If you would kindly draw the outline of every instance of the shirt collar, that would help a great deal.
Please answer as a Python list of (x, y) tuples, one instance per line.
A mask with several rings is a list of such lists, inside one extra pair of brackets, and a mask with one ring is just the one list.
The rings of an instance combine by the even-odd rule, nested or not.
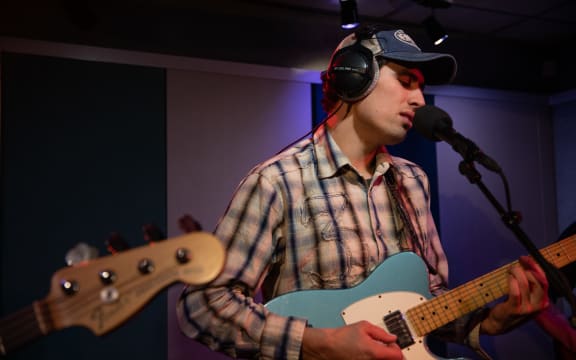
[[(314, 151), (316, 155), (318, 174), (321, 179), (332, 177), (338, 172), (343, 169), (352, 167), (350, 161), (347, 157), (341, 150), (334, 139), (329, 132), (325, 124), (317, 129), (313, 136), (314, 144)], [(385, 146), (381, 146), (376, 155), (376, 162), (375, 175), (385, 173), (392, 164), (392, 159)]]

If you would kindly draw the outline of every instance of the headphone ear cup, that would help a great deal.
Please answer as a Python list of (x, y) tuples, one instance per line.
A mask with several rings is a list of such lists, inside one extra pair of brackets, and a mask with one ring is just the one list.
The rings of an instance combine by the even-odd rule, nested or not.
[(332, 88), (338, 95), (343, 100), (347, 102), (353, 102), (361, 99), (369, 94), (374, 87), (378, 79), (379, 73), (379, 67), (375, 58), (370, 50), (359, 43), (340, 49), (333, 55), (328, 72), (328, 80)]

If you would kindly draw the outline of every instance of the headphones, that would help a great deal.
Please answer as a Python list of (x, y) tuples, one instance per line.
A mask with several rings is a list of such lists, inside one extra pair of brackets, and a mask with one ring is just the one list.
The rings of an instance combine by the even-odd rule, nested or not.
[(342, 48), (336, 51), (332, 57), (327, 72), (327, 79), (329, 85), (344, 102), (354, 102), (359, 100), (366, 96), (372, 91), (375, 86), (379, 76), (379, 66), (371, 50), (361, 44), (362, 40), (371, 38), (375, 32), (374, 28), (367, 31), (359, 31), (355, 33), (357, 40), (353, 45)]

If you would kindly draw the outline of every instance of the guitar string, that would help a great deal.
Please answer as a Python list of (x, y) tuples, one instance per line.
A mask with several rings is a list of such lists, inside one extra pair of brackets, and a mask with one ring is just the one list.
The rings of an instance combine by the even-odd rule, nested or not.
[[(136, 276), (114, 284), (113, 287), (117, 289), (122, 289), (119, 295), (119, 299), (108, 304), (102, 301), (101, 296), (101, 291), (107, 291), (97, 286), (93, 286), (86, 291), (75, 294), (70, 297), (66, 295), (61, 295), (53, 299), (47, 299), (41, 310), (43, 320), (60, 317), (64, 318), (68, 314), (76, 314), (76, 319), (82, 320), (86, 316), (90, 316), (88, 323), (93, 322), (93, 326), (81, 322), (62, 326), (62, 327), (77, 326), (84, 326), (89, 328), (95, 332), (108, 328), (114, 327), (116, 325), (106, 324), (109, 319), (115, 324), (114, 317), (100, 320), (93, 317), (98, 315), (97, 310), (99, 306), (114, 305), (119, 305), (120, 297), (125, 299), (127, 294), (133, 293), (136, 289), (149, 286), (148, 281), (145, 277), (140, 276)], [(57, 326), (55, 323), (55, 327), (49, 330), (57, 330)], [(99, 304), (95, 307), (90, 305)], [(135, 313), (139, 308), (134, 310)], [(106, 314), (101, 315), (106, 316)]]
[[(492, 293), (496, 290), (492, 289), (481, 289), (484, 291), (480, 291), (480, 289), (474, 289), (474, 286), (471, 287), (470, 291), (481, 293), (480, 296), (486, 297), (487, 292), (490, 291), (491, 297), (489, 301), (493, 300), (499, 297), (504, 294), (508, 289), (502, 286), (501, 281), (497, 281), (501, 288), (500, 292), (495, 295)], [(556, 260), (553, 255), (553, 252), (558, 257), (562, 255), (556, 250), (554, 249), (563, 247), (567, 243), (563, 242), (558, 244), (558, 246), (544, 249), (542, 251), (550, 260), (548, 261), (552, 261)], [(440, 297), (430, 301), (430, 304), (427, 303), (427, 307), (433, 306), (440, 306), (433, 303), (440, 303), (440, 300), (444, 297)], [(565, 250), (565, 256), (568, 260), (558, 264), (564, 264), (572, 262), (569, 255), (570, 249)], [(485, 279), (481, 278), (476, 280), (473, 284), (481, 283), (481, 281), (488, 281)], [(568, 241), (568, 246), (575, 247), (575, 245), (571, 245)], [(452, 291), (456, 292), (461, 289), (455, 289)], [(437, 307), (432, 307), (433, 311)], [(484, 303), (485, 299), (480, 302)], [(455, 317), (451, 318), (452, 321)], [(433, 301), (437, 299), (439, 301)]]
[[(467, 287), (458, 288), (440, 298), (435, 298), (421, 305), (418, 313), (419, 319), (425, 328), (423, 331), (426, 333), (457, 318), (459, 315), (463, 315), (486, 304), (488, 302), (505, 294), (503, 290), (496, 296), (491, 296), (490, 300), (486, 300), (482, 295), (494, 293), (489, 289), (479, 289), (476, 284), (480, 280), (467, 284)], [(506, 281), (506, 276), (505, 272), (497, 272), (494, 276), (483, 279), (483, 281), (496, 281), (498, 285), (493, 287), (496, 287)], [(447, 311), (442, 311), (439, 299), (446, 299), (446, 303), (449, 304)], [(462, 302), (463, 298), (467, 301)]]
[[(434, 328), (427, 327), (423, 331), (422, 327), (424, 327), (432, 321), (436, 325), (440, 326), (455, 319), (459, 316), (471, 311), (503, 296), (507, 291), (508, 268), (519, 261), (515, 262), (496, 270), (466, 284), (460, 286), (439, 297), (434, 298), (407, 311), (407, 314), (411, 319), (419, 333), (428, 332)], [(541, 250), (546, 259), (560, 267), (575, 261), (569, 255), (576, 252), (576, 236), (572, 236)], [(467, 298), (471, 300), (463, 303), (461, 302), (463, 298)], [(476, 302), (470, 309), (470, 301)], [(480, 286), (482, 284), (490, 284), (486, 287)], [(442, 300), (447, 300), (443, 304)], [(459, 309), (459, 313), (454, 311)], [(466, 312), (463, 312), (463, 307)]]
[[(12, 348), (16, 348), (27, 341), (32, 340), (37, 337), (36, 335), (48, 334), (53, 330), (53, 326), (46, 326), (47, 315), (50, 315), (50, 311), (47, 308), (50, 302), (49, 301), (41, 300), (21, 311), (22, 316), (19, 317), (14, 321), (9, 322), (7, 326), (1, 325), (3, 329), (2, 337), (4, 346), (5, 346), (9, 352)], [(42, 317), (43, 321), (39, 320), (34, 309), (34, 305), (39, 306), (39, 315)]]
[[(177, 263), (165, 265), (159, 257), (159, 254), (175, 254), (178, 248), (185, 248), (190, 244), (184, 241), (191, 241), (190, 235), (185, 235), (185, 237), (178, 241), (174, 238), (171, 242), (157, 243), (154, 244), (155, 248), (156, 258), (151, 259), (155, 267), (152, 279), (141, 273), (138, 269), (138, 265), (139, 259), (149, 258), (137, 253), (130, 254), (135, 260), (130, 262), (128, 258), (123, 259), (131, 263), (135, 266), (127, 271), (116, 271), (119, 273), (133, 273), (131, 277), (118, 281), (111, 285), (102, 287), (101, 282), (95, 282), (94, 286), (86, 291), (81, 291), (71, 296), (57, 296), (50, 304), (57, 307), (64, 306), (63, 313), (67, 312), (65, 303), (70, 301), (78, 307), (84, 308), (86, 303), (100, 303), (101, 292), (107, 289), (117, 289), (120, 295), (125, 294), (130, 294), (141, 287), (152, 286), (148, 283), (152, 280), (165, 279), (178, 280), (177, 276), (172, 275), (168, 276), (164, 275), (170, 272), (173, 265), (178, 265)], [(99, 272), (106, 267), (102, 266), (94, 271), (94, 276), (98, 279)], [(190, 267), (190, 262), (185, 265)], [(197, 255), (197, 259), (202, 258)], [(167, 268), (163, 270), (158, 270), (162, 268)], [(144, 285), (139, 283), (144, 281)], [(101, 304), (106, 306), (106, 303)]]
[[(462, 315), (480, 307), (488, 302), (479, 298), (491, 289), (479, 289), (476, 285), (480, 280), (468, 284), (464, 287), (455, 289), (441, 297), (437, 297), (419, 306), (419, 312), (420, 320), (430, 327), (431, 322), (434, 326), (433, 329), (445, 324), (457, 318), (459, 313), (455, 311), (455, 308), (459, 310)], [(484, 277), (483, 281), (489, 281), (494, 280), (498, 283), (506, 279), (505, 275), (500, 277), (498, 272), (497, 274), (492, 274), (493, 279)], [(446, 300), (446, 303), (451, 305), (443, 312), (440, 300)], [(462, 304), (463, 298), (468, 300)]]
[[(499, 293), (495, 297), (493, 293), (495, 289), (481, 289), (484, 291), (480, 291), (480, 289), (476, 289), (472, 286), (467, 293), (476, 293), (476, 297), (474, 297), (474, 301), (478, 297), (485, 297), (481, 301), (481, 306), (488, 302), (496, 299), (500, 297), (506, 293), (507, 287), (501, 285), (507, 285), (507, 273), (497, 274), (498, 275), (503, 275), (506, 279), (497, 279), (499, 284), (501, 288)], [(561, 266), (574, 261), (570, 258), (569, 254), (571, 250), (567, 247), (576, 247), (576, 245), (569, 241), (565, 242), (557, 243), (557, 246), (551, 246), (548, 248), (541, 250), (543, 253), (543, 255), (548, 255), (547, 257), (550, 261), (554, 262), (554, 260), (563, 260), (558, 258), (563, 254), (556, 249), (560, 249), (566, 247), (568, 251), (564, 251), (565, 255), (563, 256), (568, 259), (562, 262), (558, 262)], [(425, 315), (424, 308), (430, 313), (431, 313), (438, 308), (431, 305), (439, 306), (433, 303), (440, 303), (441, 297), (436, 301), (432, 300), (420, 309), (421, 311), (419, 312), (420, 318), (424, 317), (424, 319), (427, 319)], [(485, 300), (486, 294), (491, 295), (490, 300)], [(449, 319), (450, 321), (456, 318), (453, 314)], [(475, 283), (480, 283), (481, 278), (477, 280), (476, 279)], [(556, 254), (556, 259), (554, 258), (553, 254)], [(454, 289), (455, 292), (458, 289)], [(432, 308), (432, 310), (428, 309)]]
[[(455, 307), (463, 314), (459, 304), (462, 299), (470, 295), (474, 298), (480, 293), (479, 288), (470, 284), (483, 283), (494, 281), (499, 284), (503, 281), (507, 285), (507, 270), (509, 266), (514, 265), (517, 261), (493, 271), (468, 284), (462, 285), (439, 297), (434, 298), (407, 311), (407, 316), (419, 335), (424, 335), (434, 329), (425, 324), (430, 311), (440, 313), (439, 309), (441, 299), (447, 299), (446, 304), (452, 305), (446, 310), (453, 313)], [(90, 312), (91, 308), (86, 309), (86, 305), (97, 302), (89, 298), (97, 298), (100, 291), (93, 288), (86, 293), (72, 298), (65, 296), (58, 296), (53, 300), (47, 298), (36, 302), (38, 306), (42, 319), (50, 319), (55, 315), (64, 314), (72, 312)], [(21, 331), (37, 331), (36, 321), (38, 320), (34, 310), (34, 306), (29, 306), (12, 314), (0, 319), (0, 336), (5, 340), (11, 340), (15, 342), (30, 339), (30, 334)], [(576, 234), (540, 250), (547, 260), (560, 267), (575, 261), (576, 257), (571, 257), (570, 254), (576, 254)], [(122, 288), (127, 284), (128, 289), (137, 288), (143, 285), (147, 286), (147, 278), (139, 275), (135, 280), (128, 280), (118, 284), (117, 288)], [(65, 301), (73, 300), (82, 309), (76, 310), (72, 307), (60, 309), (59, 305), (66, 305)], [(444, 324), (445, 319), (453, 319), (454, 313), (443, 320), (438, 321), (434, 324)], [(482, 295), (493, 287), (488, 286), (488, 290), (483, 288)], [(50, 311), (51, 305), (56, 305), (55, 311)], [(10, 349), (10, 343), (4, 341), (6, 347)], [(50, 328), (48, 332), (58, 329)], [(168, 272), (164, 271), (159, 274)]]
[[(549, 254), (555, 251), (552, 249), (546, 249), (542, 252), (544, 252), (548, 253), (550, 259), (554, 261), (554, 257)], [(566, 256), (569, 260), (564, 262), (565, 263), (563, 264), (572, 262), (570, 259), (570, 256)], [(567, 243), (562, 243), (558, 246), (562, 247)], [(433, 305), (434, 301), (432, 299), (432, 303), (427, 305), (426, 307), (429, 307), (429, 305)], [(498, 296), (492, 296), (493, 299), (500, 297)], [(486, 291), (486, 290), (482, 292), (482, 295), (485, 295)], [(507, 291), (501, 290), (502, 291), (502, 295), (503, 294)], [(567, 244), (570, 246), (574, 247), (574, 245)], [(557, 254), (558, 252), (559, 251), (554, 252)], [(503, 283), (506, 284), (506, 282)], [(423, 311), (419, 312), (422, 313), (422, 312)], [(421, 314), (422, 316), (424, 315), (422, 314)]]
[[(104, 288), (98, 288), (99, 281), (94, 286), (88, 287), (70, 297), (64, 294), (53, 296), (49, 295), (41, 300), (36, 301), (32, 304), (0, 319), (0, 341), (3, 348), (11, 349), (41, 335), (46, 335), (52, 331), (74, 326), (84, 326), (92, 329), (95, 334), (98, 330), (85, 323), (66, 324), (64, 320), (58, 321), (58, 318), (68, 319), (74, 314), (80, 319), (93, 310), (89, 304), (96, 304), (107, 305), (101, 301), (100, 295)], [(156, 268), (152, 277), (142, 275), (137, 271), (132, 270), (136, 275), (112, 285), (119, 290), (118, 302), (127, 296), (124, 294), (132, 294), (135, 305), (126, 317), (126, 319), (114, 320), (114, 314), (107, 320), (112, 319), (113, 323), (106, 328), (105, 324), (102, 334), (114, 328), (131, 316), (155, 296), (163, 288), (176, 281), (186, 282), (186, 278), (182, 278), (182, 273), (178, 269), (181, 265), (177, 263), (165, 265), (165, 261), (169, 261), (170, 257), (165, 257), (164, 262), (153, 258)], [(183, 235), (180, 239), (153, 245), (157, 245), (155, 255), (160, 256), (164, 253), (176, 254), (176, 249), (189, 248), (191, 237), (198, 238), (198, 235)], [(82, 275), (93, 271), (96, 279), (101, 269), (79, 267), (77, 277), (82, 279)], [(135, 259), (141, 257), (141, 252), (130, 253)], [(198, 261), (184, 263), (188, 267), (197, 264)], [(68, 271), (65, 276), (74, 275), (74, 270)], [(196, 250), (195, 259), (202, 259)], [(50, 293), (57, 292), (59, 288), (53, 288)], [(103, 264), (94, 259), (94, 264)], [(211, 247), (202, 248), (204, 252)], [(139, 263), (134, 260), (134, 267)], [(123, 257), (128, 262), (130, 258)], [(34, 337), (29, 336), (35, 333)]]
[[(29, 332), (40, 328), (40, 335), (49, 333), (59, 329), (55, 325), (53, 319), (70, 317), (70, 314), (76, 314), (76, 318), (82, 318), (94, 309), (86, 305), (101, 303), (99, 295), (101, 290), (94, 286), (86, 291), (76, 294), (71, 297), (64, 295), (57, 296), (53, 299), (46, 298), (35, 302), (38, 306), (38, 310), (41, 320), (36, 315), (33, 305), (27, 307), (10, 316), (2, 319), (2, 322), (16, 318), (16, 321), (10, 321), (2, 324), (3, 339), (7, 339), (16, 345), (31, 338)], [(121, 293), (130, 293), (134, 292), (140, 288), (150, 287), (149, 280), (144, 276), (137, 276), (122, 282), (118, 282), (115, 287), (119, 289)], [(169, 274), (171, 270), (166, 270), (155, 274), (157, 278), (164, 274)], [(82, 324), (74, 324), (61, 326), (61, 328), (72, 326), (90, 326)], [(4, 341), (7, 348), (11, 346), (8, 342)], [(139, 305), (133, 312), (133, 313), (140, 309)], [(167, 278), (173, 278), (173, 276), (163, 276)], [(47, 327), (43, 332), (41, 327)], [(117, 326), (113, 324), (110, 329)], [(136, 301), (142, 303), (142, 299)]]
[[(449, 312), (445, 311), (443, 312), (438, 309), (439, 301), (433, 298), (430, 302), (424, 303), (422, 307), (420, 307), (420, 312), (421, 320), (426, 320), (424, 324), (430, 326), (431, 324), (437, 327), (455, 318), (454, 307), (460, 308), (461, 312), (463, 307), (466, 308), (471, 307), (466, 312), (475, 308), (484, 303), (478, 304), (476, 302), (476, 297), (466, 293), (467, 287), (449, 295), (459, 295), (459, 298), (464, 297), (468, 299), (466, 303), (457, 305), (454, 298), (451, 299), (447, 297), (441, 298), (446, 300), (450, 304), (454, 303), (456, 305), (449, 307), (450, 311)], [(444, 319), (442, 319), (443, 315), (450, 316)], [(442, 320), (445, 320), (443, 323)]]
[(41, 335), (41, 331), (35, 324), (35, 315), (33, 305), (27, 307), (19, 310), (5, 317), (0, 320), (0, 337), (2, 341), (3, 350), (7, 352), (14, 348), (18, 347), (20, 345), (25, 341), (29, 339), (33, 339)]

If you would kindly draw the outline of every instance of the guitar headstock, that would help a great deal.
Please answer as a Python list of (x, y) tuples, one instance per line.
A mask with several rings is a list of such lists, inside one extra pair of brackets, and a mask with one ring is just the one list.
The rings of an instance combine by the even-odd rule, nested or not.
[(219, 240), (211, 234), (204, 232), (194, 232), (121, 252), (61, 269), (52, 276), (50, 293), (45, 299), (34, 303), (35, 313), (51, 316), (37, 316), (41, 319), (40, 326), (47, 332), (72, 326), (83, 326), (92, 330), (95, 335), (101, 335), (115, 328), (137, 312), (164, 288), (176, 282), (198, 285), (210, 282), (221, 272), (225, 259), (225, 251)]

